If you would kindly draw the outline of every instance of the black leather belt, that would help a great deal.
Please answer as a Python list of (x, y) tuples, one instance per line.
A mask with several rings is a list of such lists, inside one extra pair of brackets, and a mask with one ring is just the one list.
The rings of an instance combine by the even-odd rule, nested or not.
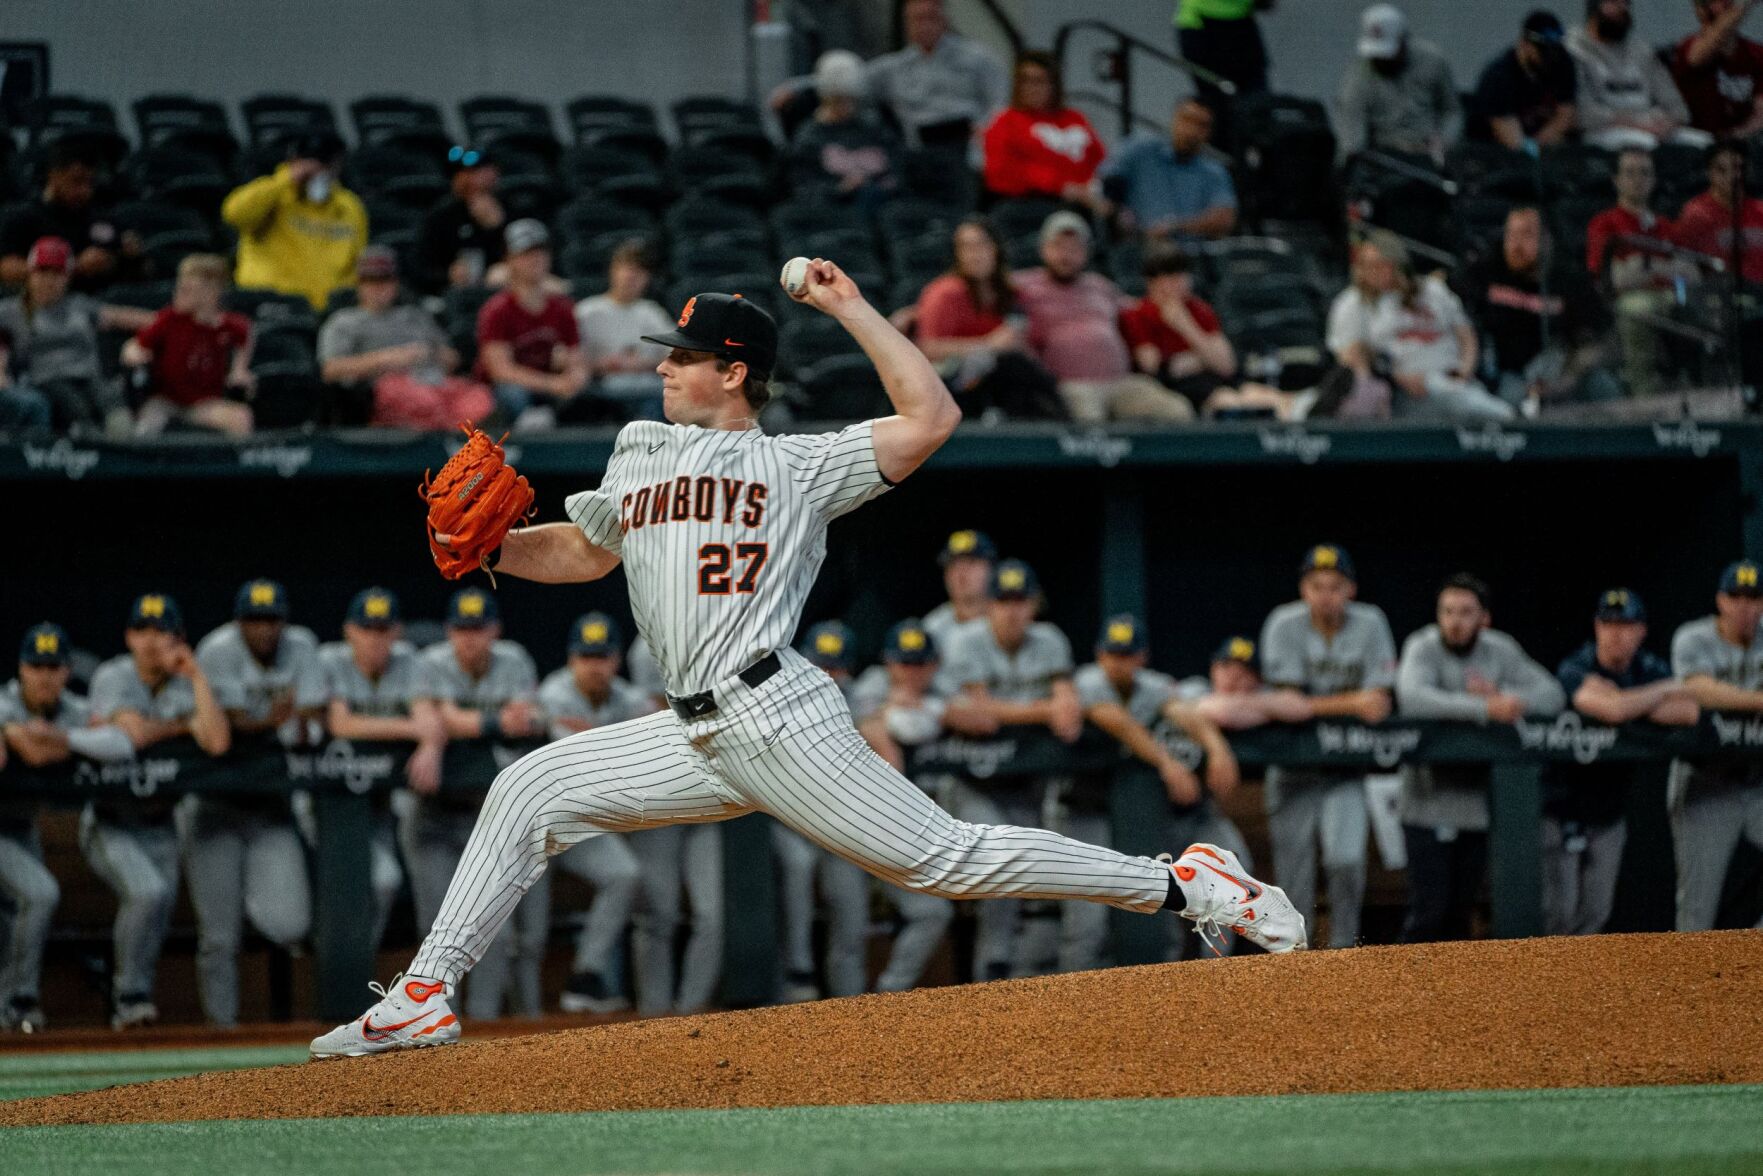
[[(669, 707), (682, 719), (687, 721), (701, 718), (717, 710), (719, 705), (712, 691), (705, 692), (683, 697), (668, 696)], [(740, 672), (737, 676), (748, 688), (756, 688), (778, 672), (782, 666), (778, 656), (774, 651)]]

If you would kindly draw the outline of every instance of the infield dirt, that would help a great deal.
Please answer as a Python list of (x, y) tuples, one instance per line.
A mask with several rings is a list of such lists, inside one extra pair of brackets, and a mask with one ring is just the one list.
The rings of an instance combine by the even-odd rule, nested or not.
[(393, 1055), (213, 1074), (0, 1104), (0, 1125), (894, 1103), (1763, 1082), (1763, 932), (1742, 931), (1381, 947), (1140, 967), (694, 1017), (640, 1021), (478, 1043), (457, 1046)]

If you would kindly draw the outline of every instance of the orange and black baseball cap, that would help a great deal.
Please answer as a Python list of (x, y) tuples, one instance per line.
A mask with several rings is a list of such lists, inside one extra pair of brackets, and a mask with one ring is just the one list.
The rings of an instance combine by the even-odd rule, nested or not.
[(778, 331), (775, 319), (761, 307), (737, 294), (703, 293), (689, 299), (680, 313), (675, 331), (642, 336), (643, 340), (666, 347), (712, 353), (728, 361), (743, 360), (754, 378), (768, 380), (774, 368), (777, 350)]

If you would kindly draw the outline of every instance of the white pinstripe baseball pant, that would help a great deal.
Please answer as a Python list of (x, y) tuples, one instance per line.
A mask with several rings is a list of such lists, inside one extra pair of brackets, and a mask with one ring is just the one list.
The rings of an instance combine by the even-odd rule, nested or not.
[(754, 689), (734, 678), (714, 688), (719, 709), (688, 723), (666, 710), (634, 721), (582, 732), (528, 754), (497, 776), (432, 928), (409, 970), (456, 986), (554, 855), (593, 835), (670, 824), (711, 822), (763, 810), (824, 848), (895, 885), (948, 898), (1008, 897), (1089, 900), (1147, 914), (1161, 909), (1173, 877), (1166, 866), (1033, 828), (959, 823), (873, 752), (857, 732), (837, 686), (792, 650), (783, 650), (781, 670)]

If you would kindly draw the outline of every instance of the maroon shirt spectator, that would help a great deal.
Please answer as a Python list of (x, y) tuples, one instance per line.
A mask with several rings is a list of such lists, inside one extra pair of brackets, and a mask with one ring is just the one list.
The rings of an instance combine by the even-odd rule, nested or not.
[(1670, 70), (1689, 110), (1691, 126), (1719, 137), (1747, 138), (1763, 128), (1763, 43), (1739, 36), (1737, 30), (1755, 0), (1696, 0), (1695, 7), (1700, 29), (1677, 45), (1670, 58)]
[[(1723, 260), (1730, 259), (1733, 251), (1734, 201), (1740, 191), (1739, 185), (1745, 158), (1743, 148), (1730, 142), (1717, 145), (1710, 154), (1709, 171), (1710, 187), (1708, 191), (1688, 201), (1680, 213), (1675, 230), (1677, 241), (1682, 247)], [(1763, 200), (1747, 196), (1738, 210), (1738, 226), (1741, 232), (1742, 274), (1746, 282), (1763, 283)]]
[(163, 308), (126, 343), (121, 360), (129, 366), (148, 366), (151, 376), (151, 395), (143, 405), (135, 426), (137, 435), (155, 435), (176, 418), (233, 435), (248, 435), (254, 422), (248, 405), (224, 399), (229, 387), (252, 388), (250, 368), (251, 320), (221, 308), (229, 267), (225, 257), (195, 253), (181, 260), (172, 304)]
[(506, 232), (508, 285), (484, 304), (478, 316), (479, 376), (494, 387), (498, 408), (517, 431), (547, 428), (557, 422), (557, 411), (575, 401), (588, 383), (589, 369), (582, 349), (572, 301), (551, 289), (549, 234), (541, 222), (529, 218), (511, 222)]

